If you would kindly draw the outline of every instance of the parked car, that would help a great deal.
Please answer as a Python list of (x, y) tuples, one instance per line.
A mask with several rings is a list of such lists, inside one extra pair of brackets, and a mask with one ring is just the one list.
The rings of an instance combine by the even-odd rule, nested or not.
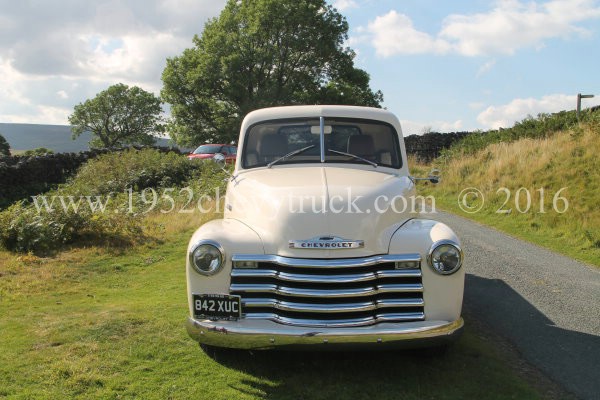
[(293, 106), (257, 110), (247, 115), (242, 123), (239, 141), (241, 150), (226, 192), (224, 218), (208, 221), (193, 234), (187, 250), (187, 292), (189, 304), (188, 333), (202, 345), (248, 349), (264, 349), (297, 347), (315, 349), (374, 347), (413, 347), (445, 345), (458, 336), (464, 327), (461, 315), (464, 281), (463, 254), (458, 236), (447, 226), (420, 214), (418, 208), (402, 206), (415, 197), (415, 181), (423, 178), (437, 183), (438, 177), (414, 178), (409, 175), (405, 148), (399, 121), (392, 113), (380, 109), (350, 106)]
[(236, 160), (237, 147), (232, 145), (218, 144), (205, 144), (200, 146), (187, 156), (189, 160), (200, 159), (212, 159), (217, 154), (222, 154), (225, 158), (225, 162), (230, 164), (234, 164)]

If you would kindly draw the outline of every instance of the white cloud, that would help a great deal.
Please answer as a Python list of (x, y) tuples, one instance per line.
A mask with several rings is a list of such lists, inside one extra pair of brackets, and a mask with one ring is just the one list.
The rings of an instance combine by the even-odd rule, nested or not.
[(490, 60), (481, 66), (477, 72), (476, 77), (478, 78), (490, 71), (495, 65), (496, 64), (496, 60)]
[(12, 67), (10, 63), (0, 58), (0, 104), (3, 105), (0, 109), (5, 111), (9, 107), (13, 107), (21, 105), (26, 106), (30, 104), (30, 100), (22, 94), (22, 93), (19, 89), (19, 83), (27, 79), (25, 75), (19, 72)]
[(60, 100), (65, 100), (64, 95), (67, 95), (66, 91), (62, 90), (48, 92), (47, 97), (40, 101), (34, 97), (36, 93), (42, 98), (44, 94), (42, 90), (38, 89), (39, 85), (47, 86), (48, 82), (47, 78), (39, 77), (30, 77), (19, 72), (7, 62), (0, 58), (0, 121), (4, 122), (23, 123), (58, 124), (65, 124), (68, 116), (72, 109), (55, 105), (45, 104), (56, 100), (57, 96)]
[[(161, 83), (161, 75), (166, 63), (166, 56), (172, 54), (174, 48), (182, 50), (191, 44), (189, 39), (181, 39), (169, 33), (156, 33), (150, 37), (142, 36), (127, 35), (117, 38), (97, 37), (85, 37), (81, 39), (87, 43), (90, 48), (95, 44), (88, 58), (80, 62), (80, 67), (99, 80), (121, 82), (134, 84), (156, 92), (160, 91)], [(118, 40), (119, 44), (116, 48), (111, 47), (110, 43)]]
[(453, 122), (439, 122), (438, 125), (441, 133), (442, 132), (460, 131), (463, 127), (463, 121), (461, 120), (457, 120)]
[(450, 121), (433, 121), (427, 122), (407, 120), (401, 120), (401, 124), (403, 135), (406, 136), (414, 134), (420, 135), (428, 131), (435, 132), (453, 132), (462, 131), (464, 128), (462, 120)]
[[(513, 100), (507, 104), (496, 106), (491, 106), (487, 108), (478, 115), (477, 121), (485, 127), (491, 129), (506, 128), (511, 126), (516, 122), (526, 118), (528, 115), (535, 116), (540, 113), (551, 113), (566, 110), (572, 110), (576, 108), (576, 95), (556, 94), (544, 96), (540, 99), (530, 98), (518, 98)], [(591, 101), (583, 105), (584, 108), (599, 103)]]
[(74, 105), (87, 99), (111, 85), (120, 82), (158, 93), (162, 85), (160, 76), (168, 58), (178, 55), (187, 47), (191, 47), (194, 34), (200, 34), (204, 23), (211, 17), (216, 16), (225, 4), (225, 0), (160, 0), (125, 2), (114, 0), (104, 0), (91, 3), (72, 0), (56, 0), (52, 2), (12, 2), (0, 0), (2, 11), (0, 17), (0, 122), (68, 123), (66, 117), (71, 111)]
[(37, 112), (32, 122), (32, 118), (27, 118), (27, 122), (30, 123), (51, 124), (60, 125), (65, 124), (65, 121), (67, 121), (68, 115), (72, 113), (73, 110), (68, 108), (39, 105), (40, 106), (36, 106)]
[(498, 2), (496, 7), (491, 12), (471, 15), (450, 15), (444, 22), (440, 36), (454, 43), (456, 50), (461, 54), (469, 56), (488, 54), (512, 54), (521, 47), (539, 47), (544, 45), (544, 40), (555, 38), (566, 38), (573, 34), (586, 34), (585, 30), (577, 26), (576, 23), (586, 20), (600, 17), (600, 8), (596, 7), (593, 0), (556, 0), (540, 4), (534, 2), (526, 4), (516, 0), (503, 0)]
[(337, 0), (333, 2), (333, 7), (340, 11), (344, 11), (353, 8), (357, 8), (358, 6), (357, 2), (354, 0)]
[(466, 56), (475, 56), (501, 54), (513, 54), (521, 48), (542, 48), (545, 40), (560, 38), (564, 39), (574, 35), (585, 36), (590, 33), (577, 24), (583, 21), (600, 18), (600, 9), (594, 0), (555, 0), (543, 3), (524, 3), (518, 0), (500, 0), (490, 12), (467, 15), (452, 14), (443, 20), (441, 30), (434, 35), (417, 30), (409, 17), (393, 10), (369, 23), (367, 30), (371, 36), (371, 41), (378, 55), (387, 57), (398, 54), (421, 54), (425, 53), (438, 54), (454, 53)]
[(481, 109), (485, 107), (485, 103), (483, 102), (472, 102), (468, 104), (469, 108), (473, 110), (477, 110)]
[(369, 23), (367, 30), (372, 36), (372, 43), (376, 50), (377, 55), (387, 57), (397, 54), (445, 53), (450, 50), (450, 46), (446, 41), (433, 38), (428, 34), (415, 29), (412, 22), (409, 17), (393, 10), (384, 15), (376, 17), (374, 21)]

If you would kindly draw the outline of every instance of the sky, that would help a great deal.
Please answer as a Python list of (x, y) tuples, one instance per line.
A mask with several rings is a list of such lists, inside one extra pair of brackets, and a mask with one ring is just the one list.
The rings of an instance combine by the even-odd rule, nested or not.
[[(371, 75), (371, 88), (383, 90), (383, 106), (397, 115), (406, 135), (431, 131), (445, 132), (508, 127), (530, 115), (576, 108), (576, 93), (597, 95), (582, 101), (583, 108), (600, 104), (600, 0), (560, 0), (540, 1), (502, 0), (331, 0), (331, 4), (346, 16), (350, 27), (348, 45), (358, 53), (354, 63)], [(68, 124), (68, 116), (76, 105), (118, 82), (139, 86), (158, 95), (162, 86), (161, 77), (167, 58), (180, 55), (185, 48), (192, 47), (193, 34), (201, 34), (205, 21), (220, 14), (226, 0), (36, 0), (0, 0), (0, 123)]]

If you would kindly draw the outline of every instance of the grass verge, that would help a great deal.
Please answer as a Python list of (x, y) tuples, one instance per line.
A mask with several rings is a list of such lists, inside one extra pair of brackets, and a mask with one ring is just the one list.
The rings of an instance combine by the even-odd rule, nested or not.
[(122, 253), (99, 248), (71, 249), (49, 259), (0, 252), (0, 383), (0, 397), (19, 399), (95, 398), (110, 399), (327, 399), (331, 398), (430, 399), (482, 398), (491, 399), (537, 399), (545, 396), (519, 376), (502, 352), (468, 323), (463, 337), (442, 357), (423, 357), (417, 352), (341, 353), (337, 354), (237, 352), (218, 359), (208, 357), (186, 334), (183, 323), (187, 315), (184, 266), (185, 248), (193, 228), (212, 216), (197, 216), (170, 217), (162, 233), (163, 243), (153, 241)]
[[(491, 144), (471, 155), (467, 154), (438, 159), (434, 164), (442, 172), (442, 181), (439, 185), (419, 184), (420, 195), (434, 195), (437, 207), (499, 229), (512, 235), (596, 266), (600, 265), (600, 160), (597, 155), (600, 151), (600, 124), (584, 124), (570, 130), (558, 133), (549, 138), (533, 139), (527, 138), (508, 143)], [(413, 163), (411, 170), (415, 176), (424, 176), (430, 167)], [(466, 193), (473, 192), (469, 187), (481, 191), (476, 195)]]

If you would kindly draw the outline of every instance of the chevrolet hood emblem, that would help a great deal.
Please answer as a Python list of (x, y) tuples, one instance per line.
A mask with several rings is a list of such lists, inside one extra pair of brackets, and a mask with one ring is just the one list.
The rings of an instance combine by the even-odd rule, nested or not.
[(351, 240), (333, 236), (319, 236), (314, 238), (306, 240), (289, 240), (289, 248), (300, 249), (318, 249), (322, 250), (351, 249), (361, 248), (364, 247), (364, 240)]

